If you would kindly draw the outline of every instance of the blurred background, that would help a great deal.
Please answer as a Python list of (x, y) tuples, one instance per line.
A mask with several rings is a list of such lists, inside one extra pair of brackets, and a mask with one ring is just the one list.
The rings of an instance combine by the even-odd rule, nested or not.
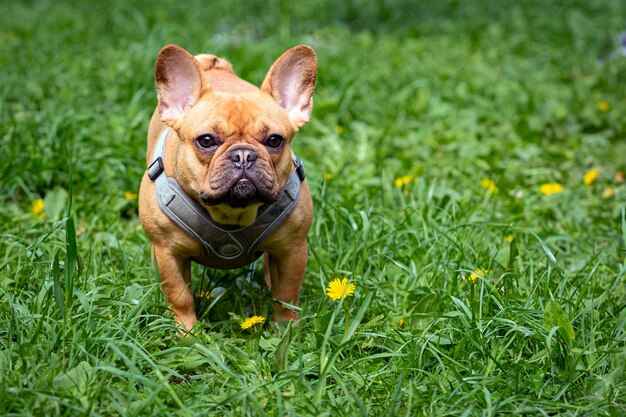
[(160, 47), (175, 42), (193, 53), (210, 52), (229, 59), (240, 76), (259, 85), (273, 60), (289, 47), (302, 43), (312, 45), (319, 55), (320, 67), (313, 122), (295, 142), (296, 149), (312, 162), (310, 169), (334, 175), (345, 171), (350, 178), (368, 179), (384, 170), (391, 176), (420, 175), (426, 170), (434, 176), (491, 172), (511, 187), (532, 177), (549, 177), (543, 170), (559, 166), (558, 178), (568, 177), (576, 167), (604, 163), (622, 167), (624, 117), (620, 117), (624, 96), (624, 57), (617, 53), (620, 32), (626, 29), (624, 2), (607, 0), (550, 2), (540, 1), (350, 1), (335, 3), (314, 0), (306, 2), (276, 1), (223, 2), (196, 1), (4, 2), (0, 26), (2, 145), (0, 176), (3, 180), (3, 201), (23, 204), (59, 185), (68, 189), (68, 160), (72, 160), (76, 199), (107, 205), (116, 193), (137, 190), (142, 171), (147, 122), (155, 104), (153, 66)]

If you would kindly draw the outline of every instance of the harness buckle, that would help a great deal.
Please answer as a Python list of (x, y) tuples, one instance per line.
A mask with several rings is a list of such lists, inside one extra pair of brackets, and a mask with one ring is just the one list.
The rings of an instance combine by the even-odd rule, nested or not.
[(305, 177), (305, 170), (302, 162), (300, 158), (298, 157), (297, 156), (294, 162), (296, 166), (295, 170), (301, 182), (304, 181)]
[(161, 157), (158, 157), (158, 158), (154, 160), (150, 166), (148, 167), (147, 172), (150, 179), (150, 180), (154, 181), (163, 173), (164, 169), (163, 162)]

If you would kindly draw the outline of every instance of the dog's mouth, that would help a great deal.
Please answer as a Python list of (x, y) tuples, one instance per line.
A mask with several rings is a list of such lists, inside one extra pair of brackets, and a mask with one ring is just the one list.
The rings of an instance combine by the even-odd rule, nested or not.
[(244, 177), (235, 182), (226, 192), (219, 196), (209, 196), (205, 194), (201, 194), (201, 198), (204, 203), (210, 206), (213, 206), (225, 203), (234, 208), (244, 208), (252, 204), (262, 203), (263, 204), (270, 204), (276, 202), (277, 198), (277, 195), (270, 195), (261, 191), (252, 181)]

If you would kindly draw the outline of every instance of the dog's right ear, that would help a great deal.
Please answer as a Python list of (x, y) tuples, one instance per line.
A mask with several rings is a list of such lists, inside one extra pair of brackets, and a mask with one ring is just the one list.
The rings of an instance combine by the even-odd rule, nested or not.
[(155, 68), (155, 78), (158, 97), (158, 110), (162, 121), (175, 130), (179, 128), (185, 111), (195, 104), (199, 98), (202, 90), (201, 71), (199, 64), (189, 52), (177, 45), (167, 45), (160, 51)]

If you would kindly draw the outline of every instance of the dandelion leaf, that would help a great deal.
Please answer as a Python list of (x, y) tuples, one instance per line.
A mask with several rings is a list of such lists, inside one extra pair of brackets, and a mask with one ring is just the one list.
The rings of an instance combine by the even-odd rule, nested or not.
[(544, 324), (547, 330), (550, 330), (557, 325), (559, 328), (558, 332), (568, 344), (575, 338), (575, 332), (567, 316), (559, 304), (553, 300), (550, 300), (547, 304), (544, 311)]
[(285, 332), (283, 336), (278, 345), (274, 354), (274, 366), (277, 371), (282, 371), (288, 368), (288, 352), (289, 348), (292, 338), (292, 321), (289, 321)]
[(55, 386), (73, 395), (79, 395), (85, 393), (87, 390), (94, 373), (92, 366), (87, 361), (82, 361), (73, 368), (64, 373), (56, 376), (54, 380)]
[(66, 204), (68, 197), (68, 192), (64, 189), (60, 187), (56, 187), (47, 193), (44, 199), (44, 208), (47, 218), (52, 220), (56, 220), (60, 219), (66, 206)]

